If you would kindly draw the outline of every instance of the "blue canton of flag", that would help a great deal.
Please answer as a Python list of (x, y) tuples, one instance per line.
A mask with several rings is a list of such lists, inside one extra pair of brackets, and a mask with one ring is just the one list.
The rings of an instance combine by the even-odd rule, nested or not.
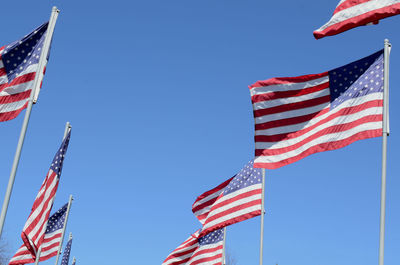
[(198, 248), (195, 250), (187, 264), (188, 265), (222, 265), (222, 258), (224, 233), (224, 229), (220, 229), (212, 232), (198, 239)]
[(50, 167), (51, 170), (59, 177), (61, 174), (61, 172), (65, 155), (66, 152), (69, 144), (71, 132), (71, 130), (70, 129), (62, 144), (60, 148), (57, 152), (54, 158)]
[(46, 232), (44, 233), (48, 234), (60, 229), (62, 229), (64, 226), (66, 216), (66, 212), (68, 207), (68, 203), (67, 203), (49, 218), (46, 229)]
[(7, 74), (8, 80), (10, 82), (16, 77), (25, 72), (29, 66), (38, 64), (39, 60), (42, 50), (45, 38), (48, 25), (48, 21), (20, 40), (14, 42), (6, 46), (3, 51), (2, 56), (5, 69)]
[(262, 178), (261, 169), (253, 167), (253, 161), (250, 161), (231, 181), (226, 187), (223, 192), (224, 195), (237, 191), (237, 190), (245, 188), (249, 186), (262, 183)]
[(330, 109), (332, 110), (344, 102), (373, 93), (383, 92), (383, 50), (362, 59), (330, 71), (329, 72), (331, 103)]
[(68, 241), (64, 251), (63, 257), (61, 263), (61, 265), (68, 265), (69, 261), (70, 254), (72, 242), (72, 238), (71, 237)]
[(223, 229), (219, 229), (219, 230), (214, 231), (200, 238), (199, 239), (198, 241), (200, 246), (206, 246), (204, 245), (214, 244), (218, 242), (223, 240), (224, 236)]

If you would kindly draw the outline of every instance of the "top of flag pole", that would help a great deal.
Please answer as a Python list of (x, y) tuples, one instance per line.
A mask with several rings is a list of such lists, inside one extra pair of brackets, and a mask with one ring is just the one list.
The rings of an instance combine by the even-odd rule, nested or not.
[(49, 53), (50, 46), (57, 18), (60, 11), (56, 6), (53, 6), (50, 18), (44, 43), (43, 47), (38, 66), (38, 73), (36, 77), (35, 75), (35, 81), (32, 93), (33, 99), (33, 103), (36, 103), (40, 92), (41, 85), (41, 81), (43, 78), (44, 73), (45, 61), (47, 60)]

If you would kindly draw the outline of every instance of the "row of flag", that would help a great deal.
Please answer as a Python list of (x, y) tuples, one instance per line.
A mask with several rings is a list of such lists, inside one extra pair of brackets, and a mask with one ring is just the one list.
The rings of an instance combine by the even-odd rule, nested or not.
[(224, 228), (228, 226), (251, 218), (260, 215), (262, 211), (262, 183), (263, 181), (262, 170), (253, 166), (253, 161), (250, 161), (238, 174), (212, 189), (200, 195), (195, 201), (192, 206), (192, 212), (202, 225), (202, 228), (195, 232), (169, 255), (162, 264), (165, 265), (175, 265), (186, 264), (190, 265), (199, 264), (211, 264), (220, 265), (223, 261), (223, 252)]
[[(71, 128), (67, 123), (66, 134), (60, 147), (58, 148), (49, 170), (42, 184), (33, 204), (30, 215), (24, 226), (21, 236), (23, 243), (14, 256), (10, 260), (9, 265), (20, 265), (43, 261), (47, 260), (55, 256), (58, 258), (67, 224), (69, 212), (72, 202), (72, 195), (70, 201), (50, 216), (50, 214), (58, 187), (65, 156), (69, 144), (71, 133)], [(72, 241), (72, 236), (71, 234), (65, 249), (61, 265), (68, 265), (69, 257)]]
[[(359, 140), (382, 136), (387, 129), (383, 130), (384, 80), (384, 49), (366, 57), (329, 71), (295, 77), (279, 77), (257, 82), (249, 86), (255, 122), (255, 158), (236, 175), (214, 188), (198, 196), (192, 207), (192, 211), (203, 226), (175, 249), (164, 261), (161, 265), (217, 265), (224, 264), (224, 232), (228, 226), (262, 214), (263, 206), (263, 178), (262, 173), (266, 169), (275, 169), (295, 162), (311, 154), (341, 148)], [(400, 0), (341, 0), (337, 6), (331, 20), (313, 33), (316, 39), (337, 34), (358, 26), (370, 24), (377, 24), (380, 19), (400, 14)], [(259, 264), (263, 264), (261, 255)]]
[[(38, 94), (37, 88), (41, 87), (43, 77), (49, 57), (50, 46), (45, 47), (46, 40), (50, 45), (52, 36), (48, 37), (50, 24), (54, 30), (55, 20), (50, 19), (19, 40), (11, 43), (0, 48), (0, 121), (7, 121), (16, 118), (22, 110), (27, 108), (31, 104), (35, 102)], [(10, 261), (8, 265), (20, 265), (44, 261), (56, 256), (58, 260), (67, 223), (72, 200), (72, 195), (70, 201), (50, 216), (55, 197), (58, 187), (65, 156), (70, 141), (71, 129), (68, 122), (66, 130), (61, 146), (57, 151), (49, 170), (41, 186), (33, 204), (30, 214), (21, 233), (22, 244)], [(61, 265), (68, 265), (72, 241), (71, 233), (62, 258)], [(58, 13), (58, 9), (54, 8), (52, 13)], [(75, 257), (71, 265), (76, 265)]]

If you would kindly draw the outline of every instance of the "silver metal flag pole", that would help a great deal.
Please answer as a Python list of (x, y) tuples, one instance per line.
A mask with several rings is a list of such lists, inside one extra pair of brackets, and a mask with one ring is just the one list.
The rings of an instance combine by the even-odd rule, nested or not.
[(389, 91), (389, 56), (391, 45), (388, 39), (385, 39), (384, 44), (384, 79), (383, 102), (383, 126), (382, 133), (383, 131), (382, 140), (382, 166), (381, 189), (380, 214), (380, 223), (379, 246), (379, 265), (384, 265), (384, 250), (385, 228), (385, 216), (386, 194), (386, 172), (387, 150), (387, 138), (389, 134), (389, 124), (388, 115), (389, 99), (388, 95)]
[(33, 104), (35, 100), (35, 95), (37, 95), (40, 88), (41, 82), (40, 76), (42, 76), (45, 64), (45, 62), (50, 46), (51, 41), (59, 11), (56, 7), (53, 7), (49, 22), (48, 28), (39, 62), (38, 65), (38, 69), (36, 72), (33, 86), (23, 122), (17, 147), (13, 162), (8, 184), (0, 216), (0, 239), (2, 233), (10, 199), (15, 179), (15, 177), (18, 166), (22, 148), (24, 141), (28, 125)]
[(222, 265), (226, 265), (226, 227), (224, 227), (224, 231), (223, 234), (224, 232), (223, 245), (222, 260)]
[[(66, 216), (63, 229), (62, 231), (60, 244), (57, 253), (55, 264), (56, 265), (58, 264), (59, 257), (61, 252), (63, 240), (64, 240), (65, 232), (67, 225), (70, 209), (73, 200), (73, 196), (71, 195), (70, 194), (69, 201), (67, 208)], [(72, 236), (70, 233), (70, 237)]]
[(261, 220), (260, 239), (260, 259), (259, 264), (262, 265), (263, 263), (263, 248), (264, 222), (264, 217), (265, 213), (264, 204), (265, 184), (265, 168), (263, 168), (262, 171), (262, 195), (261, 214)]
[(36, 254), (35, 265), (38, 265), (41, 253), (42, 248), (41, 246)]

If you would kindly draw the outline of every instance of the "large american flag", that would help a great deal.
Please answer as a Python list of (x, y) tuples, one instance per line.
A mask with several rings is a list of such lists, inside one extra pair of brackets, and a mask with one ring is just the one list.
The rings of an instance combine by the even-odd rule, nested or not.
[(38, 250), (43, 242), (46, 226), (58, 186), (59, 180), (61, 173), (64, 159), (70, 139), (71, 130), (69, 130), (55, 156), (44, 181), (34, 202), (31, 212), (21, 234), (22, 239), (25, 245), (35, 259)]
[(42, 25), (21, 39), (0, 48), (0, 121), (7, 121), (15, 118), (27, 105), (32, 89), (33, 89), (35, 76), (38, 69), (38, 65), (44, 42), (48, 25), (47, 22)]
[(399, 14), (400, 14), (400, 0), (341, 0), (337, 6), (331, 19), (324, 25), (320, 28), (314, 31), (315, 38), (318, 39), (328, 36), (335, 35), (353, 28), (371, 23), (375, 24), (381, 19)]
[(223, 229), (219, 229), (199, 238), (199, 231), (192, 235), (170, 254), (162, 264), (163, 265), (221, 265), (222, 261), (223, 243), (224, 233)]
[[(40, 254), (40, 258), (39, 261), (43, 261), (48, 259), (56, 255), (60, 245), (61, 238), (62, 232), (65, 222), (66, 215), (68, 204), (66, 204), (52, 215), (49, 219), (47, 225), (43, 242)], [(28, 250), (24, 244), (23, 244), (12, 258), (9, 263), (11, 265), (17, 265), (30, 263), (34, 263), (35, 259), (32, 255)]]
[[(203, 224), (203, 227), (200, 236), (204, 236), (212, 231), (222, 228), (229, 225), (243, 221), (261, 214), (262, 192), (262, 174), (261, 169), (253, 167), (253, 161), (250, 161), (239, 173), (229, 180), (217, 187), (199, 196), (193, 205), (192, 210)], [(208, 205), (210, 201), (213, 205)]]
[(382, 132), (383, 78), (383, 50), (362, 59), (324, 73), (296, 77), (274, 78), (254, 83), (250, 88), (255, 120), (255, 167), (274, 169), (294, 162), (314, 153), (341, 148), (358, 140), (381, 136)]

